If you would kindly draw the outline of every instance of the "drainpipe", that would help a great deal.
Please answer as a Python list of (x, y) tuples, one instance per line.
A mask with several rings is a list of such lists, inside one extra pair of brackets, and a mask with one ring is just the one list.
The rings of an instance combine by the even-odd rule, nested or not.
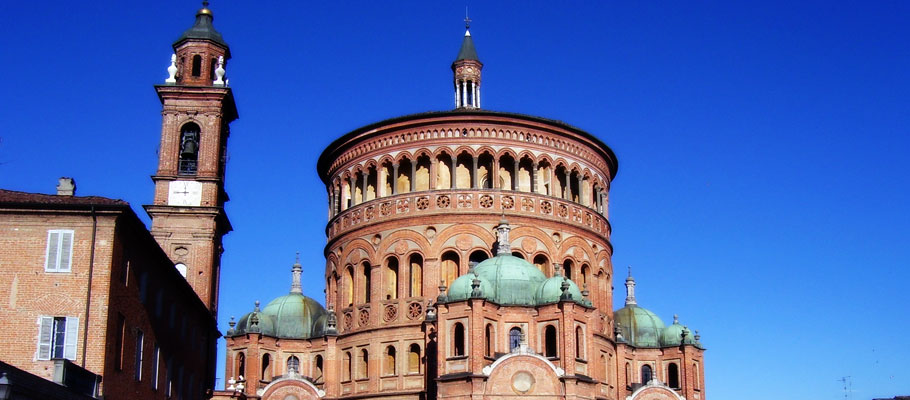
[(97, 226), (97, 218), (95, 206), (91, 206), (92, 226), (91, 246), (90, 253), (90, 259), (86, 297), (84, 316), (83, 335), (82, 358), (81, 367), (86, 368), (86, 358), (88, 335), (90, 311), (91, 295), (95, 254)]

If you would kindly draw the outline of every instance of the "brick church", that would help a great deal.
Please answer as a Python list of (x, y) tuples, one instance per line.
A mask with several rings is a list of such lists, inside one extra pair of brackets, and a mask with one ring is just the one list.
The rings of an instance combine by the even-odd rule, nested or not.
[[(34, 225), (29, 269), (102, 281), (105, 294), (94, 303), (108, 304), (114, 291), (131, 299), (132, 308), (87, 319), (89, 297), (75, 301), (71, 310), (50, 310), (37, 305), (23, 312), (40, 322), (34, 335), (26, 335), (15, 358), (2, 349), (0, 359), (23, 371), (50, 379), (53, 360), (81, 363), (84, 372), (96, 375), (96, 396), (170, 399), (237, 398), (280, 400), (385, 398), (392, 399), (503, 399), (521, 396), (574, 399), (705, 399), (704, 350), (699, 336), (675, 320), (666, 325), (656, 314), (638, 305), (633, 276), (620, 273), (627, 292), (621, 304), (614, 305), (609, 191), (618, 166), (616, 155), (598, 137), (566, 123), (527, 115), (481, 109), (482, 66), (468, 26), (452, 66), (454, 109), (395, 117), (342, 134), (321, 155), (316, 166), (326, 188), (325, 302), (302, 295), (300, 260), (289, 269), (287, 292), (260, 304), (226, 326), (225, 389), (214, 390), (213, 358), (222, 237), (232, 229), (224, 208), (225, 157), (231, 122), (238, 116), (226, 75), (230, 47), (213, 25), (213, 13), (204, 5), (192, 26), (175, 43), (167, 80), (156, 88), (163, 106), (160, 155), (152, 204), (144, 206), (153, 223), (147, 232), (125, 202), (96, 198), (0, 191), (0, 228), (11, 232), (23, 219), (22, 204), (81, 209), (76, 229), (60, 229), (66, 225), (62, 210)], [(85, 273), (87, 225), (103, 210), (108, 217), (104, 232), (120, 245), (91, 258), (95, 271)], [(194, 351), (170, 344), (176, 331), (200, 338)], [(144, 254), (141, 268), (128, 271), (125, 254)], [(178, 304), (196, 315), (181, 322), (169, 305)], [(97, 344), (84, 340), (93, 325), (105, 333)]]

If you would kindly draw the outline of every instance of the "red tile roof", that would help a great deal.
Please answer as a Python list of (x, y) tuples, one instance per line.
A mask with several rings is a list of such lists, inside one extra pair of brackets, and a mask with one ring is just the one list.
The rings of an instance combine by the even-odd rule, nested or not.
[(118, 199), (113, 199), (96, 196), (67, 196), (20, 192), (8, 190), (0, 189), (0, 205), (11, 205), (15, 204), (26, 205), (69, 206), (87, 206), (91, 205), (102, 206), (128, 206), (128, 202)]

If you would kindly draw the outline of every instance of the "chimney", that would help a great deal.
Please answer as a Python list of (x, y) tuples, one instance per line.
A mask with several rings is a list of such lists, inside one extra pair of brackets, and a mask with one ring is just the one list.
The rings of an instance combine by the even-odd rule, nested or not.
[(57, 189), (57, 195), (62, 196), (74, 196), (76, 189), (75, 179), (68, 177), (61, 177), (56, 187)]

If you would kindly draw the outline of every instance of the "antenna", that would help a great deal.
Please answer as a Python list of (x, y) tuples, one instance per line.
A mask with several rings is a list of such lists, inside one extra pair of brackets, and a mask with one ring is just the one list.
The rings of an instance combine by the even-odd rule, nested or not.
[(844, 400), (849, 400), (852, 396), (852, 381), (851, 376), (844, 376), (837, 380), (843, 384), (844, 396)]

